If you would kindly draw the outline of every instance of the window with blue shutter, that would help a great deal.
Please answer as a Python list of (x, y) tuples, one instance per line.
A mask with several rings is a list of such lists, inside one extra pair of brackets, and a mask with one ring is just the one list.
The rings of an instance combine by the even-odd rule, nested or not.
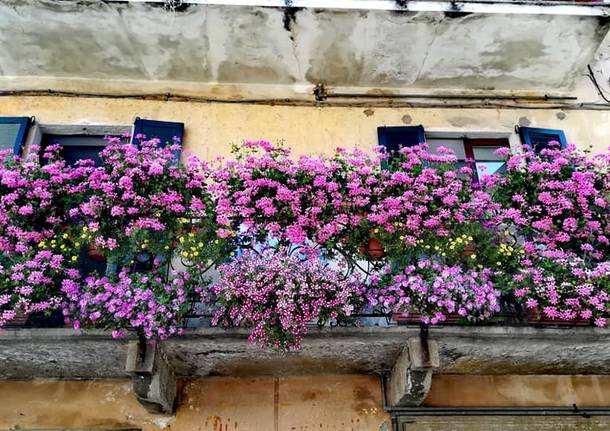
[(528, 146), (533, 149), (536, 153), (540, 153), (544, 148), (552, 148), (549, 142), (558, 141), (563, 149), (567, 146), (567, 140), (563, 130), (525, 127), (519, 127), (519, 132), (522, 144)]
[(384, 146), (388, 154), (394, 153), (404, 147), (414, 146), (425, 142), (425, 135), (423, 126), (419, 125), (417, 126), (394, 126), (388, 127), (384, 126), (377, 129), (378, 133), (379, 145)]
[(102, 162), (100, 153), (107, 145), (104, 135), (70, 135), (48, 134), (43, 134), (41, 141), (42, 148), (52, 145), (61, 145), (60, 156), (70, 165), (75, 165), (77, 161), (86, 159), (93, 160), (96, 166), (100, 166)]
[(26, 140), (31, 121), (30, 117), (0, 117), (0, 150), (12, 149), (14, 155), (18, 156), (21, 155), (23, 146)]
[(157, 121), (137, 118), (134, 124), (133, 141), (134, 145), (139, 145), (141, 141), (156, 138), (160, 139), (160, 146), (163, 147), (174, 144), (175, 142), (181, 145), (184, 133), (184, 123)]

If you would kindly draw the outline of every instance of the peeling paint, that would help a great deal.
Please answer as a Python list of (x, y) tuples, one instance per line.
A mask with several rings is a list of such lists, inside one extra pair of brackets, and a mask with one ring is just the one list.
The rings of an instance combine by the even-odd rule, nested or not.
[(445, 11), (413, 11), (411, 2), (397, 2), (393, 10), (301, 9), (301, 2), (282, 3), (282, 7), (256, 7), (191, 4), (169, 14), (162, 3), (132, 2), (52, 2), (41, 0), (8, 0), (0, 3), (0, 77), (10, 80), (21, 77), (53, 77), (77, 80), (132, 80), (136, 82), (166, 82), (168, 86), (208, 83), (278, 86), (310, 86), (320, 82), (334, 86), (376, 88), (389, 91), (399, 88), (428, 89), (479, 89), (537, 91), (569, 91), (607, 32), (610, 22), (591, 16), (540, 14), (497, 14), (469, 13), (465, 4), (455, 2)]

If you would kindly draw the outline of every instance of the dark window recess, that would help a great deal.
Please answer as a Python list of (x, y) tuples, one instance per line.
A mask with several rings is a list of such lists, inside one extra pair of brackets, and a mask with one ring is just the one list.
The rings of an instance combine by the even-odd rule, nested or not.
[(14, 155), (21, 155), (23, 146), (27, 137), (27, 133), (31, 122), (30, 117), (0, 117), (0, 150), (12, 149)]
[(551, 141), (558, 141), (563, 149), (567, 146), (567, 140), (563, 130), (538, 128), (523, 127), (519, 127), (518, 130), (523, 145), (526, 145), (533, 149), (535, 152), (539, 153), (546, 148), (552, 148), (549, 144)]
[(379, 145), (384, 146), (388, 154), (394, 153), (404, 147), (414, 146), (425, 142), (425, 135), (423, 126), (419, 125), (417, 126), (408, 126), (388, 127), (384, 126), (377, 129), (378, 133)]
[(163, 147), (174, 144), (175, 142), (181, 145), (184, 133), (184, 123), (158, 121), (154, 120), (149, 120), (137, 118), (134, 124), (133, 141), (134, 145), (139, 145), (143, 138), (138, 138), (142, 134), (147, 140), (157, 138), (160, 140), (160, 146)]
[[(73, 165), (79, 160), (89, 159), (94, 161), (96, 166), (101, 166), (102, 160), (99, 153), (106, 147), (107, 143), (103, 135), (70, 135), (44, 134), (42, 137), (42, 149), (50, 145), (59, 145), (62, 147), (60, 151), (61, 156), (65, 159), (68, 164)], [(84, 278), (96, 272), (101, 275), (105, 274), (107, 266), (106, 262), (93, 259), (88, 255), (88, 244), (83, 244), (79, 253), (79, 270)]]
[(106, 147), (107, 143), (103, 135), (67, 135), (45, 134), (42, 137), (42, 148), (52, 145), (60, 145), (62, 148), (60, 152), (61, 156), (66, 160), (68, 164), (73, 165), (79, 160), (89, 159), (94, 161), (96, 166), (100, 165), (102, 161), (100, 152)]

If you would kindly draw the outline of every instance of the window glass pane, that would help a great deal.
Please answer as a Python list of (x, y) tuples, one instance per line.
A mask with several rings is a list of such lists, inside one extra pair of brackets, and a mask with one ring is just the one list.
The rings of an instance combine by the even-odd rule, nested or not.
[(4, 150), (8, 149), (13, 150), (16, 142), (17, 136), (21, 127), (21, 124), (0, 124), (0, 150)]
[(491, 175), (495, 173), (501, 173), (505, 171), (505, 162), (501, 161), (498, 162), (494, 161), (478, 161), (474, 164), (476, 164), (477, 175), (479, 179), (481, 179), (486, 176)]
[(427, 140), (431, 152), (436, 153), (438, 148), (443, 147), (453, 150), (458, 159), (463, 160), (466, 158), (464, 144), (462, 139), (443, 139), (431, 138)]
[(473, 152), (476, 160), (493, 161), (503, 161), (505, 158), (494, 153), (500, 148), (507, 148), (500, 146), (473, 146)]

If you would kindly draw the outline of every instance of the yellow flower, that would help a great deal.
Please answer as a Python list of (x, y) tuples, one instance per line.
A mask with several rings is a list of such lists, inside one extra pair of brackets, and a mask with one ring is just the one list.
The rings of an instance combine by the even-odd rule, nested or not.
[(82, 230), (84, 231), (82, 232), (88, 232), (88, 227), (84, 226), (83, 226)]
[(78, 257), (79, 256), (72, 256), (71, 258), (72, 262), (73, 262), (77, 261)]
[(80, 245), (80, 242), (75, 242), (74, 244), (76, 248), (80, 247), (81, 243)]
[(141, 244), (141, 248), (144, 249), (148, 246), (145, 244)]
[(197, 246), (201, 248), (204, 247), (204, 244), (201, 242), (200, 242), (196, 245), (199, 245)]
[(188, 257), (189, 255), (189, 253), (185, 251), (184, 251), (181, 253), (183, 257)]
[(93, 227), (92, 229), (91, 227), (91, 232), (95, 232), (99, 229), (97, 227)]
[(62, 238), (67, 239), (69, 237), (67, 233), (64, 233), (62, 236)]
[(472, 254), (471, 257), (471, 259), (474, 259), (472, 260), (476, 259), (477, 255), (476, 257), (476, 254)]
[(440, 249), (440, 247), (438, 246), (434, 246), (434, 250), (437, 251), (441, 250)]
[(399, 237), (401, 241), (405, 239), (404, 236), (400, 235), (402, 236)]
[(169, 250), (170, 247), (167, 245), (163, 248), (166, 250)]
[(232, 256), (235, 256), (235, 254), (236, 253), (232, 252), (231, 251), (230, 256), (234, 257)]
[(377, 228), (375, 228), (374, 231), (375, 234), (379, 233), (379, 229)]
[(195, 251), (194, 253), (193, 251), (193, 256), (197, 257), (199, 254), (199, 252)]
[(217, 238), (214, 242), (215, 244), (219, 244), (219, 240)]

